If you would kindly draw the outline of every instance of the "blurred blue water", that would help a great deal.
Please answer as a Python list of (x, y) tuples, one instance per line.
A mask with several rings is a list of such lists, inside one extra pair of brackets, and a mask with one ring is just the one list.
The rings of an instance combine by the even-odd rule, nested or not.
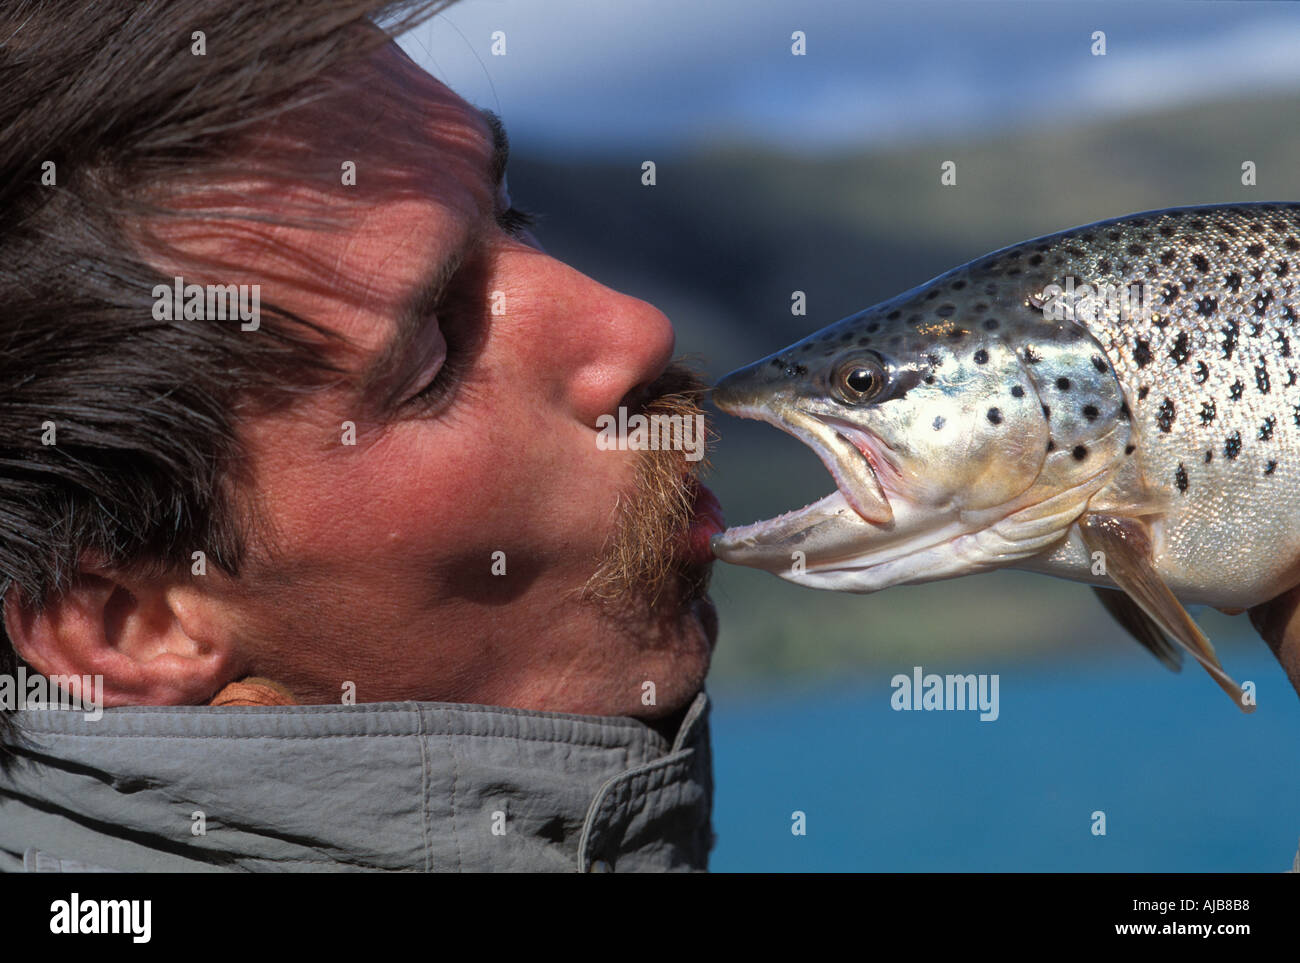
[[(1258, 685), (1260, 709), (1246, 717), (1193, 664), (1175, 677), (1140, 652), (1123, 665), (925, 665), (925, 672), (1000, 672), (1000, 719), (982, 723), (974, 712), (892, 710), (889, 673), (799, 693), (713, 693), (717, 845), (710, 865), (714, 871), (1125, 871), (1148, 872), (1279, 871), (1290, 868), (1300, 833), (1300, 701), (1262, 642), (1249, 649), (1234, 648), (1225, 662), (1236, 679)], [(806, 813), (807, 836), (792, 835), (792, 812)], [(1105, 811), (1107, 835), (1093, 836), (1090, 816)]]

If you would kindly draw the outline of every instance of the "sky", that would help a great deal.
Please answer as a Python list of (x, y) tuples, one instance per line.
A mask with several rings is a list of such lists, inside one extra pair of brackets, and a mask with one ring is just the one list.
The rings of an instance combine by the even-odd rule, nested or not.
[[(725, 141), (755, 142), (807, 153), (924, 140), (928, 135), (1086, 121), (1212, 98), (1241, 97), (1300, 88), (1300, 5), (1269, 3), (1169, 2), (850, 2), (846, 0), (546, 0), (464, 0), (400, 40), (411, 57), (471, 102), (499, 111), (516, 142), (549, 153), (620, 152), (643, 144), (689, 148)], [(1106, 32), (1106, 56), (1093, 56), (1093, 31)], [(806, 54), (792, 55), (793, 32), (804, 32)], [(505, 54), (492, 54), (494, 30), (504, 33)]]

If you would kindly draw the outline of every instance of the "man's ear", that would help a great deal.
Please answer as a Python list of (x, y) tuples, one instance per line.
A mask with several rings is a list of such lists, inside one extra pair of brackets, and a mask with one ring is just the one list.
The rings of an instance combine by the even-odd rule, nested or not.
[(38, 610), (14, 585), (6, 595), (3, 608), (4, 625), (19, 657), (42, 675), (102, 675), (104, 706), (203, 704), (243, 673), (230, 636), (209, 631), (214, 621), (205, 617), (199, 594), (176, 579), (139, 579), (118, 575), (92, 563), (74, 576), (71, 587)]

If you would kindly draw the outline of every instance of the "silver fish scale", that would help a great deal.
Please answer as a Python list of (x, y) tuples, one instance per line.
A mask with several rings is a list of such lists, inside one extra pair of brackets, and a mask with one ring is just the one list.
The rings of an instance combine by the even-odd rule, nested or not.
[(1008, 296), (1025, 298), (1031, 310), (1044, 300), (1043, 289), (1073, 276), (1075, 285), (1143, 286), (1147, 316), (1121, 316), (1112, 306), (1084, 324), (1103, 348), (1120, 381), (1133, 416), (1132, 456), (1137, 471), (1122, 471), (1098, 499), (1142, 503), (1163, 514), (1160, 568), (1174, 589), (1225, 605), (1260, 599), (1296, 583), (1300, 551), (1300, 299), (1300, 205), (1264, 204), (1189, 208), (1150, 212), (1079, 228), (998, 251), (936, 281), (965, 276), (969, 289), (997, 292), (997, 308), (1011, 307)]

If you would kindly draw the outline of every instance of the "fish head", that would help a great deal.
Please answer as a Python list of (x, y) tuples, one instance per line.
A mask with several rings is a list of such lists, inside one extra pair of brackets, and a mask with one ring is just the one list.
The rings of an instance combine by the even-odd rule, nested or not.
[[(721, 379), (711, 397), (724, 412), (768, 422), (800, 439), (817, 453), (836, 481), (836, 491), (805, 508), (714, 536), (713, 551), (723, 561), (766, 569), (800, 584), (846, 591), (874, 591), (891, 585), (954, 576), (1033, 554), (1061, 535), (1122, 457), (1128, 431), (1117, 428), (1127, 410), (1115, 373), (1087, 329), (1073, 321), (1049, 321), (1029, 302), (1000, 305), (997, 320), (952, 296), (936, 307), (927, 291), (943, 279), (847, 318)], [(1065, 521), (1057, 518), (1062, 500), (1079, 509)], [(1078, 490), (1081, 499), (1060, 496)], [(918, 316), (917, 303), (930, 309)]]

